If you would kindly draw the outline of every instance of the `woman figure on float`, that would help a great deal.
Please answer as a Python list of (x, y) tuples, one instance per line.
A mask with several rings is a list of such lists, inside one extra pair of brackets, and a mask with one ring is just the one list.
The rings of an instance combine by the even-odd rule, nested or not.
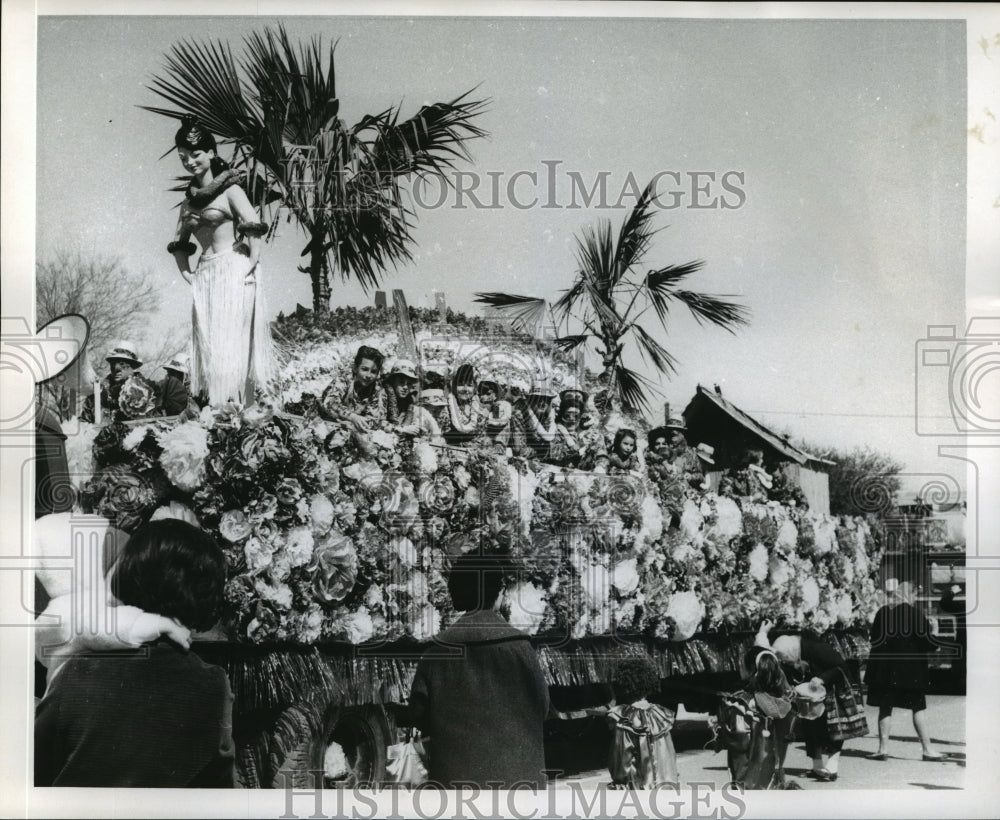
[[(275, 375), (276, 365), (275, 351), (267, 323), (259, 269), (260, 238), (267, 230), (240, 185), (241, 176), (217, 156), (215, 138), (193, 118), (185, 117), (174, 139), (182, 165), (193, 175), (181, 207), (175, 239), (167, 246), (184, 278), (193, 288), (191, 384), (192, 393), (207, 399), (212, 406), (231, 401), (241, 405), (254, 403), (256, 389), (265, 387)], [(190, 241), (192, 235), (201, 247), (201, 254), (193, 271), (189, 260), (198, 248)]]

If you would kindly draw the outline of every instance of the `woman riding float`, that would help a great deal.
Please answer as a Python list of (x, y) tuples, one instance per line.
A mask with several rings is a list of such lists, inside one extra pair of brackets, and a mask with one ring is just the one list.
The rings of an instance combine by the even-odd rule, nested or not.
[[(206, 397), (213, 406), (230, 401), (246, 405), (254, 401), (256, 389), (265, 387), (276, 375), (276, 355), (265, 316), (265, 306), (259, 275), (260, 238), (267, 230), (239, 183), (242, 177), (217, 156), (215, 138), (192, 118), (185, 118), (174, 138), (180, 160), (192, 177), (181, 210), (175, 239), (168, 246), (184, 279), (193, 286), (191, 386), (194, 394)], [(192, 234), (203, 251), (193, 272), (189, 260), (197, 248), (190, 240)]]

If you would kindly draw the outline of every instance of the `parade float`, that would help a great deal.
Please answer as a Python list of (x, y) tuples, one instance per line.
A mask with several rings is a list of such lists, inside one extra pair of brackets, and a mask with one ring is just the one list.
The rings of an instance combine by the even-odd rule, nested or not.
[[(665, 696), (704, 709), (721, 681), (734, 680), (759, 620), (766, 617), (791, 630), (806, 628), (822, 633), (848, 658), (866, 654), (865, 630), (879, 602), (874, 578), (879, 562), (879, 539), (864, 519), (833, 516), (794, 502), (695, 490), (684, 495), (680, 516), (666, 515), (659, 488), (640, 457), (639, 469), (615, 475), (562, 469), (474, 443), (458, 448), (409, 439), (382, 428), (360, 438), (346, 422), (322, 419), (309, 409), (332, 379), (349, 379), (353, 354), (361, 343), (398, 356), (402, 344), (392, 309), (347, 309), (317, 321), (308, 316), (279, 319), (274, 330), (290, 353), (274, 401), (246, 407), (208, 406), (171, 418), (148, 417), (153, 400), (140, 389), (122, 391), (123, 422), (87, 425), (67, 442), (71, 474), (78, 477), (78, 506), (129, 532), (158, 510), (195, 520), (224, 546), (229, 566), (223, 621), (194, 645), (203, 658), (227, 668), (235, 697), (234, 725), (240, 781), (247, 787), (284, 786), (283, 772), (310, 786), (309, 770), (322, 770), (326, 786), (373, 782), (384, 777), (386, 747), (397, 739), (392, 705), (405, 703), (421, 647), (453, 618), (445, 582), (450, 557), (476, 548), (509, 556), (513, 571), (500, 605), (512, 624), (532, 635), (559, 717), (607, 700), (610, 665), (624, 654), (645, 653), (660, 670)], [(450, 369), (467, 360), (480, 368), (543, 371), (553, 385), (587, 388), (589, 377), (554, 347), (516, 334), (497, 335), (477, 321), (451, 315), (446, 323), (412, 311), (406, 334), (422, 363)], [(610, 437), (623, 425), (643, 431), (649, 424), (611, 410), (593, 421), (594, 435)]]

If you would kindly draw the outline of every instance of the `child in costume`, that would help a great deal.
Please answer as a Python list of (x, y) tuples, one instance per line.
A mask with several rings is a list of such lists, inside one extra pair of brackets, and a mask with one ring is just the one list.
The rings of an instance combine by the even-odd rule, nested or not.
[(671, 735), (676, 713), (661, 704), (650, 703), (648, 697), (659, 691), (659, 677), (651, 661), (643, 656), (622, 659), (616, 667), (613, 678), (616, 704), (607, 715), (613, 732), (609, 760), (609, 768), (613, 788), (651, 788), (668, 784), (679, 784), (676, 755)]

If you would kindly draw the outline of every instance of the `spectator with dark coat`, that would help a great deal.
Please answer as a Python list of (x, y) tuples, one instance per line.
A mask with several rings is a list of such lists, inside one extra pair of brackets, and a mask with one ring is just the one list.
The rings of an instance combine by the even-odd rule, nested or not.
[(188, 372), (188, 358), (187, 354), (181, 354), (170, 360), (164, 367), (166, 376), (159, 386), (159, 407), (163, 414), (168, 416), (181, 414), (187, 407), (190, 395), (186, 379)]
[(536, 654), (526, 634), (510, 626), (493, 608), (503, 584), (503, 568), (499, 559), (473, 552), (455, 559), (447, 583), (456, 610), (464, 613), (451, 627), (440, 633), (421, 659), (414, 678), (407, 719), (430, 737), (428, 771), (430, 781), (446, 789), (462, 783), (475, 784), (482, 788), (545, 787), (543, 736), (543, 724), (548, 708), (548, 690)]
[(926, 761), (945, 760), (947, 756), (933, 749), (925, 719), (926, 697), (929, 686), (928, 657), (936, 648), (931, 638), (932, 631), (927, 618), (913, 605), (914, 591), (911, 582), (889, 579), (885, 587), (891, 598), (876, 614), (870, 631), (871, 647), (865, 678), (868, 690), (868, 703), (879, 707), (879, 744), (877, 752), (869, 758), (882, 761), (887, 760), (892, 710), (897, 707), (911, 710), (913, 724), (922, 747), (922, 758)]
[[(35, 712), (35, 786), (145, 787), (169, 788), (186, 787), (218, 788), (235, 786), (232, 728), (232, 696), (226, 673), (164, 638), (133, 649), (92, 655), (80, 654), (67, 661), (53, 680)], [(189, 629), (206, 630), (215, 624), (226, 576), (223, 552), (208, 534), (179, 519), (160, 519), (141, 527), (126, 543), (113, 571), (112, 591), (120, 603), (173, 619)]]

